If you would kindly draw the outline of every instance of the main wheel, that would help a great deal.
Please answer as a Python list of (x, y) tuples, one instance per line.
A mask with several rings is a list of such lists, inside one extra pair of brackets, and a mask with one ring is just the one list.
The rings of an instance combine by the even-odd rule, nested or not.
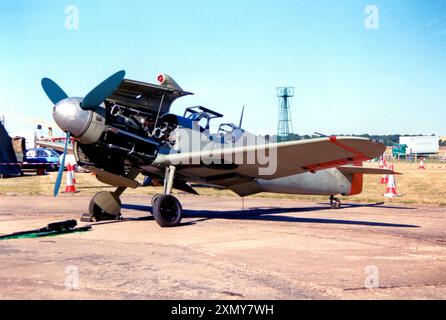
[(157, 223), (162, 227), (172, 227), (177, 225), (181, 222), (182, 216), (182, 208), (180, 202), (174, 197), (170, 195), (161, 195), (153, 202), (153, 215)]
[[(97, 193), (90, 201), (89, 208), (90, 220), (93, 221), (116, 220), (120, 218), (121, 207), (121, 203), (120, 199), (111, 192), (105, 191)], [(86, 216), (83, 216), (84, 221), (85, 220)]]

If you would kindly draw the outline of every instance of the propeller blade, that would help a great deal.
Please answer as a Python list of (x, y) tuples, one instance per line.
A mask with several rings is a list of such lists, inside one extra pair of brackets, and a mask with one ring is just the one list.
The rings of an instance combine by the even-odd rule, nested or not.
[(67, 133), (66, 138), (66, 140), (64, 148), (64, 153), (62, 159), (62, 163), (61, 161), (60, 165), (56, 181), (54, 188), (54, 192), (53, 193), (55, 198), (58, 194), (59, 190), (63, 174), (65, 163), (65, 159), (68, 145), (70, 137), (70, 133)]
[(125, 76), (125, 71), (123, 70), (114, 74), (105, 80), (87, 94), (83, 100), (81, 106), (82, 109), (87, 110), (92, 110), (98, 106), (116, 90), (121, 83)]
[(42, 78), (41, 83), (42, 87), (49, 99), (55, 104), (64, 99), (68, 98), (68, 95), (52, 80), (48, 78)]

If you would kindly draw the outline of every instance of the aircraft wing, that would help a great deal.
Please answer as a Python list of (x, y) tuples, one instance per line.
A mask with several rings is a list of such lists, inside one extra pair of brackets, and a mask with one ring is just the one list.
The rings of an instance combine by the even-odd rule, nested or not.
[[(36, 140), (36, 145), (44, 148), (48, 148), (63, 152), (64, 150), (64, 143), (50, 142), (40, 140)], [(73, 152), (73, 147), (70, 143), (67, 148), (67, 154), (72, 154)]]
[[(196, 177), (211, 183), (222, 185), (230, 185), (252, 180), (254, 177), (268, 180), (305, 172), (314, 172), (321, 170), (364, 161), (378, 157), (385, 152), (385, 145), (364, 138), (350, 137), (337, 137), (333, 137), (249, 146), (194, 152), (170, 154), (159, 154), (153, 165), (176, 165), (178, 174), (191, 178)], [(252, 154), (266, 154), (265, 159), (259, 159), (256, 155), (253, 162)], [(245, 160), (241, 162), (234, 162), (236, 158)], [(222, 162), (224, 158), (225, 164), (218, 165), (214, 163)], [(251, 155), (251, 163), (246, 161)], [(269, 158), (269, 162), (261, 161)], [(208, 164), (213, 160), (214, 164)]]

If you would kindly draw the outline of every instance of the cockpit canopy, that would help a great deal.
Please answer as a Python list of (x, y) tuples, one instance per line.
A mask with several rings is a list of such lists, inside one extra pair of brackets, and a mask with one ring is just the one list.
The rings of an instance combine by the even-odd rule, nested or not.
[(219, 113), (202, 106), (193, 106), (195, 107), (190, 107), (185, 110), (184, 115), (183, 117), (189, 119), (194, 122), (198, 123), (202, 131), (209, 130), (210, 125), (210, 121), (211, 119), (223, 117), (223, 115)]

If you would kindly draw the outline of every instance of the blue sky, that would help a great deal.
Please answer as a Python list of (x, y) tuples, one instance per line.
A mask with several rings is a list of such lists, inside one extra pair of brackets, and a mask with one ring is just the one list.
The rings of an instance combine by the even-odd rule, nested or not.
[[(11, 132), (35, 129), (30, 123), (20, 120), (20, 115), (50, 121), (52, 106), (40, 87), (41, 77), (51, 77), (71, 96), (83, 96), (98, 83), (117, 70), (126, 69), (127, 78), (154, 83), (158, 72), (168, 73), (186, 90), (196, 94), (176, 101), (170, 111), (182, 114), (186, 106), (203, 105), (225, 114), (225, 121), (238, 122), (241, 106), (246, 105), (244, 127), (259, 134), (276, 133), (278, 105), (275, 87), (285, 85), (296, 87), (292, 105), (292, 118), (295, 133), (306, 134), (316, 131), (325, 133), (416, 134), (446, 134), (446, 1), (391, 0), (385, 1), (338, 0), (314, 1), (204, 1), (97, 1), (19, 0), (0, 2), (0, 76), (1, 96), (0, 115), (7, 114), (7, 129)], [(74, 3), (79, 9), (79, 30), (65, 29), (65, 7)], [(364, 23), (368, 15), (364, 11), (367, 5), (376, 5), (379, 10), (379, 30), (366, 30)]]

